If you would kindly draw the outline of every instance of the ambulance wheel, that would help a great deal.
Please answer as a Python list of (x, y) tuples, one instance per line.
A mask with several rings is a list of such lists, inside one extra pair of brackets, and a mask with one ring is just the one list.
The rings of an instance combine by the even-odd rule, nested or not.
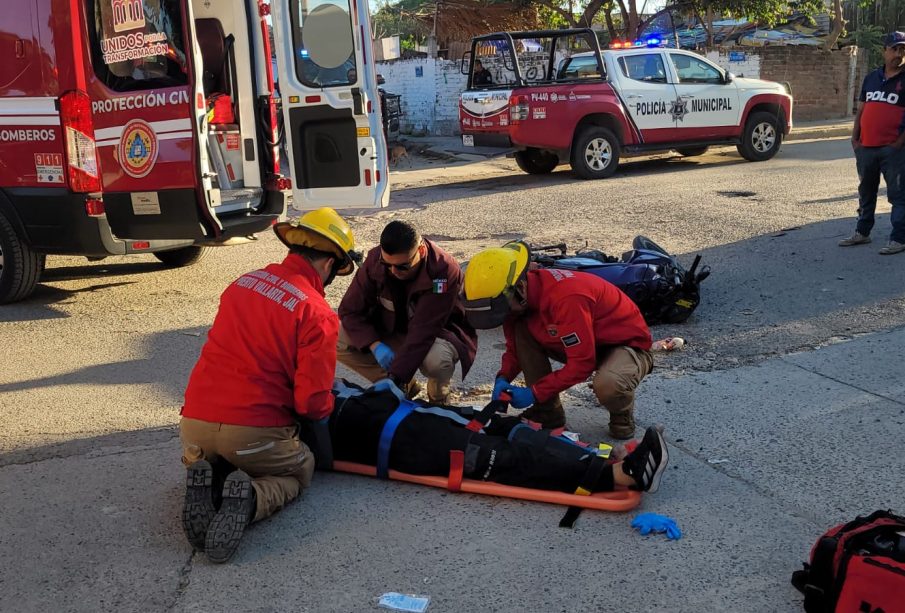
[(573, 142), (570, 161), (573, 172), (581, 179), (599, 179), (606, 178), (614, 174), (618, 166), (621, 148), (618, 140), (609, 129), (597, 126), (588, 126), (577, 135)]
[(19, 235), (11, 223), (0, 212), (0, 304), (11, 303), (25, 299), (34, 291), (44, 267), (45, 255), (34, 252)]
[(700, 147), (693, 147), (677, 149), (675, 151), (681, 155), (685, 157), (693, 157), (702, 155), (708, 151), (709, 147), (707, 146), (702, 146)]
[(744, 130), (742, 143), (737, 146), (738, 153), (748, 161), (764, 161), (773, 158), (779, 150), (782, 142), (782, 132), (779, 119), (775, 114), (766, 112), (756, 112), (749, 117)]
[(190, 246), (172, 250), (155, 252), (154, 256), (169, 268), (177, 268), (191, 265), (202, 259), (208, 252), (209, 248), (198, 246)]
[(520, 169), (529, 174), (548, 174), (552, 172), (559, 163), (559, 159), (557, 155), (553, 153), (534, 148), (530, 148), (523, 151), (519, 151), (515, 153), (515, 160)]

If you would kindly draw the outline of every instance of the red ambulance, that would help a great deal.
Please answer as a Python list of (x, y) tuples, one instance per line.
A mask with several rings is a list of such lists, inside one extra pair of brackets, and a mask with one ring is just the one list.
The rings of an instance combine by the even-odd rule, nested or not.
[[(0, 304), (23, 299), (34, 290), (49, 254), (83, 255), (93, 259), (115, 254), (152, 253), (167, 266), (183, 266), (197, 261), (205, 248), (265, 230), (286, 212), (287, 201), (300, 210), (322, 206), (370, 208), (387, 204), (386, 148), (380, 122), (367, 4), (352, 0), (2, 0), (0, 8)], [(278, 146), (285, 140), (290, 159), (281, 163)], [(279, 76), (277, 88), (270, 56), (275, 55)], [(283, 111), (272, 94), (278, 88)], [(270, 22), (276, 47), (271, 49)]]

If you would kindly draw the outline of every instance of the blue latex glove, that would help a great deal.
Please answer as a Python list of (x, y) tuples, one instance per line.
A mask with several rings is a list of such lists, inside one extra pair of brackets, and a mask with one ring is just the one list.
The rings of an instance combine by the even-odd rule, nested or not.
[(536, 400), (531, 388), (514, 385), (508, 385), (504, 391), (510, 394), (512, 398), (510, 402), (511, 406), (517, 409), (521, 409), (526, 408), (534, 404)]
[(495, 381), (492, 394), (491, 400), (499, 400), (501, 394), (511, 383), (504, 378), (499, 375)]
[(639, 530), (641, 535), (647, 535), (651, 533), (666, 533), (667, 538), (675, 540), (680, 539), (682, 534), (678, 526), (674, 520), (668, 517), (662, 515), (651, 513), (645, 513), (637, 516), (631, 521), (631, 526)]
[(384, 370), (388, 371), (395, 357), (393, 350), (389, 346), (384, 343), (380, 342), (374, 348), (372, 352), (377, 362)]
[(401, 389), (389, 378), (384, 378), (374, 383), (369, 389), (369, 391), (376, 391), (380, 392), (387, 391), (391, 391), (396, 398), (400, 401), (405, 400), (405, 395)]

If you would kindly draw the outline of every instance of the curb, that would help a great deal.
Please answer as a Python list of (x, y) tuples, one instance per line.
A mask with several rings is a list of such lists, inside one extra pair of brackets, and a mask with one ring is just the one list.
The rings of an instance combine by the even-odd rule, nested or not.
[(850, 137), (852, 132), (852, 124), (842, 124), (838, 125), (815, 128), (805, 128), (797, 131), (793, 126), (792, 131), (785, 141), (805, 140), (810, 139), (826, 139), (833, 138)]

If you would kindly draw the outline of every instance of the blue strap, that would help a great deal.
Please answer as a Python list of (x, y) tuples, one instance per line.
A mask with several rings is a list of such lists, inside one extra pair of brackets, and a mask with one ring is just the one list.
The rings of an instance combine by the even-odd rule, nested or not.
[(388, 479), (389, 463), (389, 456), (393, 438), (396, 430), (401, 422), (417, 408), (417, 404), (408, 400), (402, 400), (397, 408), (385, 423), (379, 438), (376, 469), (377, 469), (377, 478)]

